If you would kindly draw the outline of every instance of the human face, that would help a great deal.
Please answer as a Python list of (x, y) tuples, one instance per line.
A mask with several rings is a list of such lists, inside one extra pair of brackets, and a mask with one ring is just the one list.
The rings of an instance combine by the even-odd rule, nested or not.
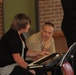
[(50, 39), (52, 37), (54, 29), (52, 26), (46, 25), (42, 28), (41, 33), (42, 39), (46, 41)]
[(21, 33), (29, 32), (28, 31), (30, 27), (30, 23), (27, 24), (25, 29), (21, 29), (21, 31), (20, 29)]
[(29, 22), (27, 26), (26, 24), (26, 29), (25, 27), (24, 32), (28, 32), (28, 31), (30, 27), (30, 23)]

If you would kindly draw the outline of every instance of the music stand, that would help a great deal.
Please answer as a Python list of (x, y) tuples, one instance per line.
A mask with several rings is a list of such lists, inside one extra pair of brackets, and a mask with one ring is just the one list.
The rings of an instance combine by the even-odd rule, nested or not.
[[(54, 75), (59, 75), (60, 74), (60, 75), (64, 75), (61, 68), (65, 68), (63, 67), (63, 64), (66, 65), (65, 63), (69, 62), (70, 60), (73, 60), (76, 49), (76, 42), (73, 43), (68, 50), (63, 56), (59, 63), (57, 64), (55, 71), (54, 71)], [(72, 68), (71, 65), (69, 65), (70, 68), (67, 69), (65, 69), (68, 70), (69, 73), (66, 74), (65, 75), (70, 75), (71, 74), (71, 75), (74, 75), (74, 73)], [(68, 69), (71, 69), (70, 72), (69, 71)], [(74, 64), (72, 64), (73, 67), (74, 67)], [(72, 72), (72, 74), (70, 72)], [(70, 74), (69, 74), (70, 73)]]
[(70, 47), (67, 52), (66, 52), (61, 60), (60, 59), (59, 65), (61, 66), (64, 62), (69, 61), (69, 60), (74, 58), (74, 54), (76, 49), (76, 42), (74, 42)]

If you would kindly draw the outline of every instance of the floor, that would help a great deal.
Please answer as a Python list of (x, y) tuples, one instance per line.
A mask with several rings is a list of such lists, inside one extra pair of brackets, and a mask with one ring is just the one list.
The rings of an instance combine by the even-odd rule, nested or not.
[(57, 52), (60, 53), (66, 52), (68, 50), (66, 40), (64, 36), (56, 36), (54, 37), (55, 41), (55, 44)]

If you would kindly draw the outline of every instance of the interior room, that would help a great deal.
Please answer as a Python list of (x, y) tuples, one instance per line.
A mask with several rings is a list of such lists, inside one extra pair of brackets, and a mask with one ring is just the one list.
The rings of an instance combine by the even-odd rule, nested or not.
[[(31, 27), (29, 32), (26, 34), (23, 35), (26, 37), (32, 35), (32, 34), (37, 32), (40, 31), (41, 28), (44, 23), (44, 22), (49, 21), (53, 23), (55, 27), (54, 36), (53, 36), (55, 40), (55, 44), (57, 53), (62, 53), (67, 51), (68, 50), (66, 40), (63, 33), (61, 29), (61, 24), (63, 17), (63, 12), (60, 0), (0, 0), (0, 38), (2, 37), (5, 32), (7, 32), (7, 31), (9, 28), (11, 24), (13, 18), (15, 14), (20, 13), (18, 12), (23, 13), (24, 13), (30, 16), (32, 21), (31, 23)], [(48, 74), (50, 75), (50, 73)]]

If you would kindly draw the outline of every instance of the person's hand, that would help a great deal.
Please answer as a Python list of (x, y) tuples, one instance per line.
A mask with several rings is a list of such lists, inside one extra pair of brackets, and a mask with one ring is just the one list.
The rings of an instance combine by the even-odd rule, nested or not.
[(49, 55), (51, 53), (46, 51), (41, 51), (40, 54), (42, 56)]
[(33, 57), (33, 61), (37, 60), (43, 57), (44, 56), (49, 55), (51, 53), (46, 51), (41, 51), (39, 55), (35, 57)]
[(29, 70), (32, 74), (36, 75), (36, 72), (33, 70)]

